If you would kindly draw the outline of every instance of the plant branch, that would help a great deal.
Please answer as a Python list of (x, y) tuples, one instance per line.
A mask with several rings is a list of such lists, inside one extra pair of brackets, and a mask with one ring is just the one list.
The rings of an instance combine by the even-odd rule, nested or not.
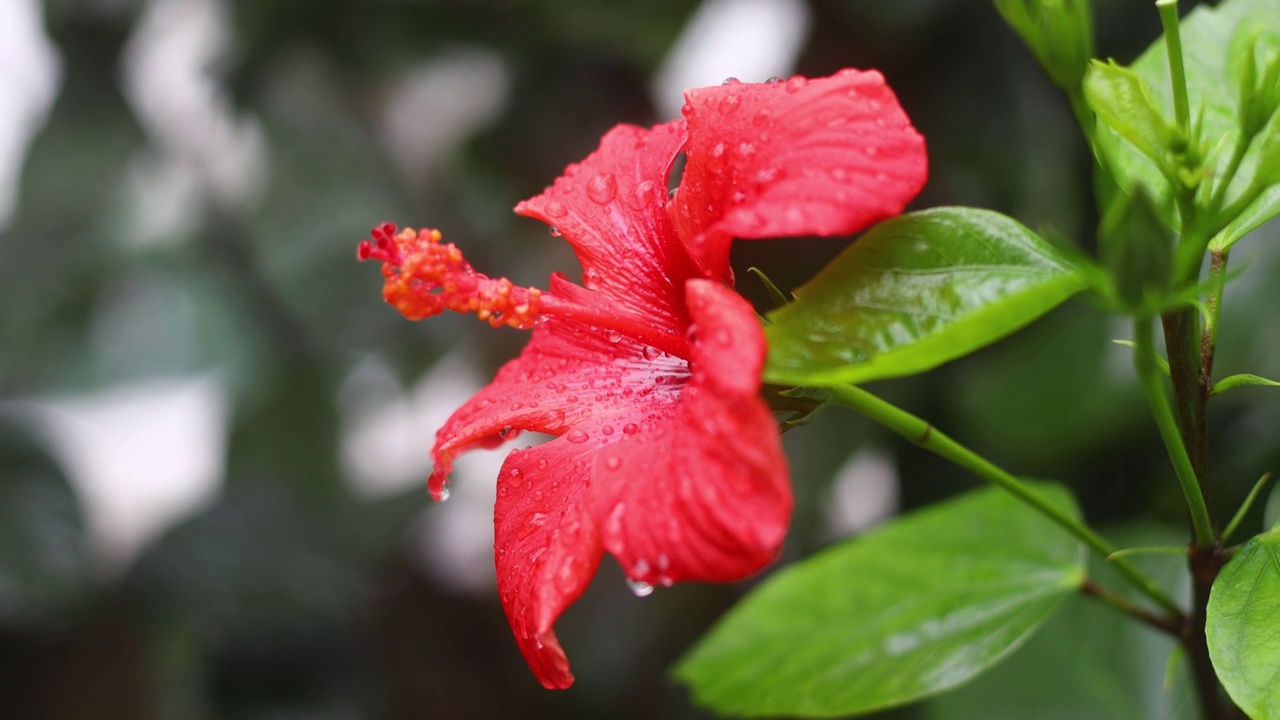
[(1208, 548), (1213, 546), (1215, 539), (1212, 523), (1200, 484), (1181, 435), (1164, 389), (1163, 379), (1154, 353), (1152, 325), (1150, 319), (1137, 319), (1135, 323), (1135, 368), (1183, 492), (1186, 498), (1194, 533), (1194, 540), (1197, 547)]
[(1085, 578), (1080, 587), (1081, 592), (1085, 595), (1091, 597), (1156, 629), (1177, 638), (1181, 636), (1182, 624), (1167, 617), (1157, 614), (1132, 602), (1127, 598), (1098, 584), (1091, 578)]
[[(924, 420), (853, 385), (830, 388), (832, 401), (872, 419), (917, 445), (951, 461), (999, 487), (1079, 539), (1095, 553), (1105, 559), (1118, 550), (1081, 521), (1045, 499), (1035, 488), (1000, 468), (953, 440)], [(1123, 557), (1110, 563), (1134, 586), (1179, 623), (1184, 616), (1180, 608), (1152, 579)]]

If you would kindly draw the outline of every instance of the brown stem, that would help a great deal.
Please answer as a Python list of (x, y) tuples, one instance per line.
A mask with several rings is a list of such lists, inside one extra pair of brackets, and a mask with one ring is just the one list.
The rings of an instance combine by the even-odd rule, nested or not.
[(1219, 546), (1208, 550), (1193, 546), (1188, 549), (1188, 560), (1193, 582), (1193, 606), (1183, 626), (1180, 638), (1188, 657), (1194, 681), (1197, 687), (1202, 716), (1208, 720), (1247, 720), (1247, 716), (1221, 693), (1219, 683), (1208, 652), (1206, 633), (1206, 611), (1211, 587), (1227, 558)]
[(1139, 621), (1176, 638), (1180, 638), (1186, 621), (1181, 618), (1173, 618), (1153, 612), (1136, 604), (1124, 597), (1098, 584), (1091, 578), (1085, 578), (1080, 587), (1081, 592), (1087, 596), (1092, 597), (1130, 616)]
[(1211, 507), (1212, 501), (1208, 485), (1208, 443), (1207, 406), (1211, 384), (1204, 372), (1206, 365), (1211, 367), (1212, 362), (1205, 363), (1202, 357), (1203, 348), (1195, 308), (1187, 306), (1171, 311), (1162, 316), (1162, 321), (1173, 389), (1175, 411), (1180, 432), (1207, 505)]

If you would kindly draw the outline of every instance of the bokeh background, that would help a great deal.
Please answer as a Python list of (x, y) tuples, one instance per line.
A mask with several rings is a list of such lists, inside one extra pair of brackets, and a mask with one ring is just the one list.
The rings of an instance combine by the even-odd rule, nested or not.
[[(975, 0), (555, 0), (0, 0), (0, 716), (7, 718), (708, 718), (666, 674), (671, 664), (749, 586), (680, 586), (635, 599), (611, 559), (558, 627), (579, 681), (570, 692), (543, 692), (523, 664), (498, 603), (491, 560), (493, 479), (505, 450), (474, 453), (458, 464), (451, 501), (435, 506), (423, 489), (434, 428), (524, 342), (520, 333), (453, 316), (411, 325), (380, 302), (378, 269), (355, 263), (354, 246), (380, 220), (438, 227), (484, 272), (542, 286), (551, 270), (577, 271), (567, 246), (509, 208), (540, 191), (616, 122), (655, 123), (676, 116), (684, 87), (859, 67), (881, 68), (929, 143), (933, 176), (916, 206), (966, 204), (994, 208), (1090, 249), (1096, 219), (1087, 178), (1091, 162), (1064, 103), (989, 4)], [(1130, 374), (1124, 322), (1078, 300), (999, 345), (920, 377), (875, 387), (1016, 472), (1070, 482), (1090, 514), (1116, 537), (1179, 543), (1179, 495)], [(1009, 663), (956, 695), (886, 714), (900, 718), (1175, 717), (1186, 698), (1162, 689), (1168, 645), (1077, 600)], [(975, 486), (974, 479), (847, 414), (832, 409), (787, 435), (798, 505), (783, 564), (909, 509)], [(1280, 376), (1280, 329), (1274, 283), (1280, 264), (1274, 223), (1236, 252), (1218, 369)], [(1213, 409), (1220, 514), (1228, 514), (1260, 473), (1280, 464), (1280, 403), (1265, 390), (1241, 389)], [(744, 269), (759, 265), (784, 289), (799, 284), (849, 241), (741, 243), (734, 253), (743, 292), (767, 308), (766, 294)], [(1099, 52), (1128, 62), (1158, 34), (1158, 18), (1146, 0), (1099, 0)], [(1074, 673), (1069, 658), (1095, 658)]]

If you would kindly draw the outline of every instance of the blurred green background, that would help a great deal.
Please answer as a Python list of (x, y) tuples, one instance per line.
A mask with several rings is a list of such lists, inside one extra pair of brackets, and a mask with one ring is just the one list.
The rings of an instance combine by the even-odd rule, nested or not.
[[(630, 0), (623, 2), (500, 0), (0, 0), (0, 716), (7, 718), (705, 718), (665, 670), (748, 586), (681, 586), (634, 599), (612, 560), (557, 626), (579, 680), (570, 692), (543, 692), (520, 659), (491, 583), (491, 485), (503, 452), (478, 452), (457, 467), (454, 499), (434, 506), (423, 488), (433, 429), (521, 345), (522, 335), (454, 316), (412, 325), (381, 303), (378, 269), (355, 263), (354, 246), (377, 221), (438, 227), (484, 272), (544, 286), (551, 270), (578, 273), (567, 246), (509, 210), (587, 154), (615, 122), (663, 122), (679, 109), (679, 87), (792, 73), (824, 75), (846, 66), (881, 68), (930, 145), (932, 179), (916, 206), (963, 204), (994, 208), (1090, 249), (1096, 217), (1089, 190), (1090, 161), (1066, 106), (989, 4), (972, 0)], [(1094, 520), (1127, 537), (1179, 542), (1179, 494), (1129, 371), (1124, 322), (1077, 300), (1007, 341), (936, 372), (875, 387), (1015, 472), (1070, 482)], [(1161, 690), (1167, 644), (1144, 635), (1119, 656), (1106, 613), (1073, 598), (1070, 610), (997, 672), (953, 697), (888, 713), (892, 717), (1174, 717), (1183, 699)], [(833, 409), (787, 437), (798, 504), (783, 563), (900, 512), (974, 486), (975, 479)], [(1280, 328), (1272, 280), (1280, 269), (1275, 223), (1234, 253), (1218, 370), (1280, 376)], [(1280, 462), (1280, 402), (1249, 387), (1215, 403), (1213, 419), (1219, 515), (1228, 515), (1260, 473)], [(743, 292), (765, 307), (767, 295), (744, 268), (758, 264), (784, 289), (800, 284), (848, 240), (740, 243), (734, 258)], [(1128, 62), (1157, 35), (1159, 18), (1146, 0), (1098, 2), (1099, 52)], [(1091, 672), (1061, 673), (1065, 657), (1099, 657)], [(1117, 691), (1138, 687), (1140, 697), (1116, 704)]]

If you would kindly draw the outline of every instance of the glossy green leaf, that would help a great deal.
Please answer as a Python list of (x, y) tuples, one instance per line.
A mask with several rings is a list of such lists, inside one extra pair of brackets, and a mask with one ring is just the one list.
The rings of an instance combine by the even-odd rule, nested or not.
[(770, 350), (764, 377), (777, 384), (829, 385), (855, 383), (919, 373), (995, 342), (1066, 300), (1087, 285), (1082, 275), (1038, 236), (1014, 220), (992, 211), (955, 207), (933, 209), (907, 215), (882, 223), (859, 239), (796, 293), (796, 302), (769, 314), (767, 332)]
[[(963, 687), (932, 700), (924, 708), (927, 720), (1083, 720), (1199, 720), (1198, 708), (1186, 661), (1174, 663), (1172, 679), (1166, 677), (1170, 656), (1179, 649), (1174, 638), (1133, 620), (1096, 600), (1073, 594), (1044, 626), (1006, 662)], [(1134, 555), (1131, 559), (1175, 599), (1187, 594), (1185, 558), (1166, 555)], [(1186, 530), (1180, 527), (1145, 523), (1107, 531), (1108, 537), (1121, 546), (1186, 543)], [(1090, 556), (1090, 576), (1100, 584), (1142, 602), (1109, 564)]]
[[(1029, 637), (1083, 578), (1083, 549), (1075, 539), (999, 490), (987, 489), (919, 511), (863, 537), (840, 544), (774, 575), (730, 612), (679, 665), (675, 674), (692, 688), (697, 701), (720, 712), (748, 715), (842, 716), (897, 705), (938, 693), (964, 682), (1005, 657)], [(1058, 486), (1039, 486), (1052, 501), (1075, 512), (1070, 494)]]
[(1166, 162), (1167, 147), (1176, 130), (1157, 107), (1147, 84), (1137, 73), (1115, 64), (1094, 61), (1090, 66), (1084, 81), (1084, 93), (1087, 103), (1101, 122), (1122, 137), (1159, 167)]
[(1206, 630), (1211, 660), (1224, 687), (1234, 702), (1255, 720), (1273, 720), (1280, 717), (1280, 634), (1277, 630), (1277, 620), (1280, 616), (1280, 531), (1272, 530), (1245, 543), (1223, 570), (1213, 585), (1206, 616)]

